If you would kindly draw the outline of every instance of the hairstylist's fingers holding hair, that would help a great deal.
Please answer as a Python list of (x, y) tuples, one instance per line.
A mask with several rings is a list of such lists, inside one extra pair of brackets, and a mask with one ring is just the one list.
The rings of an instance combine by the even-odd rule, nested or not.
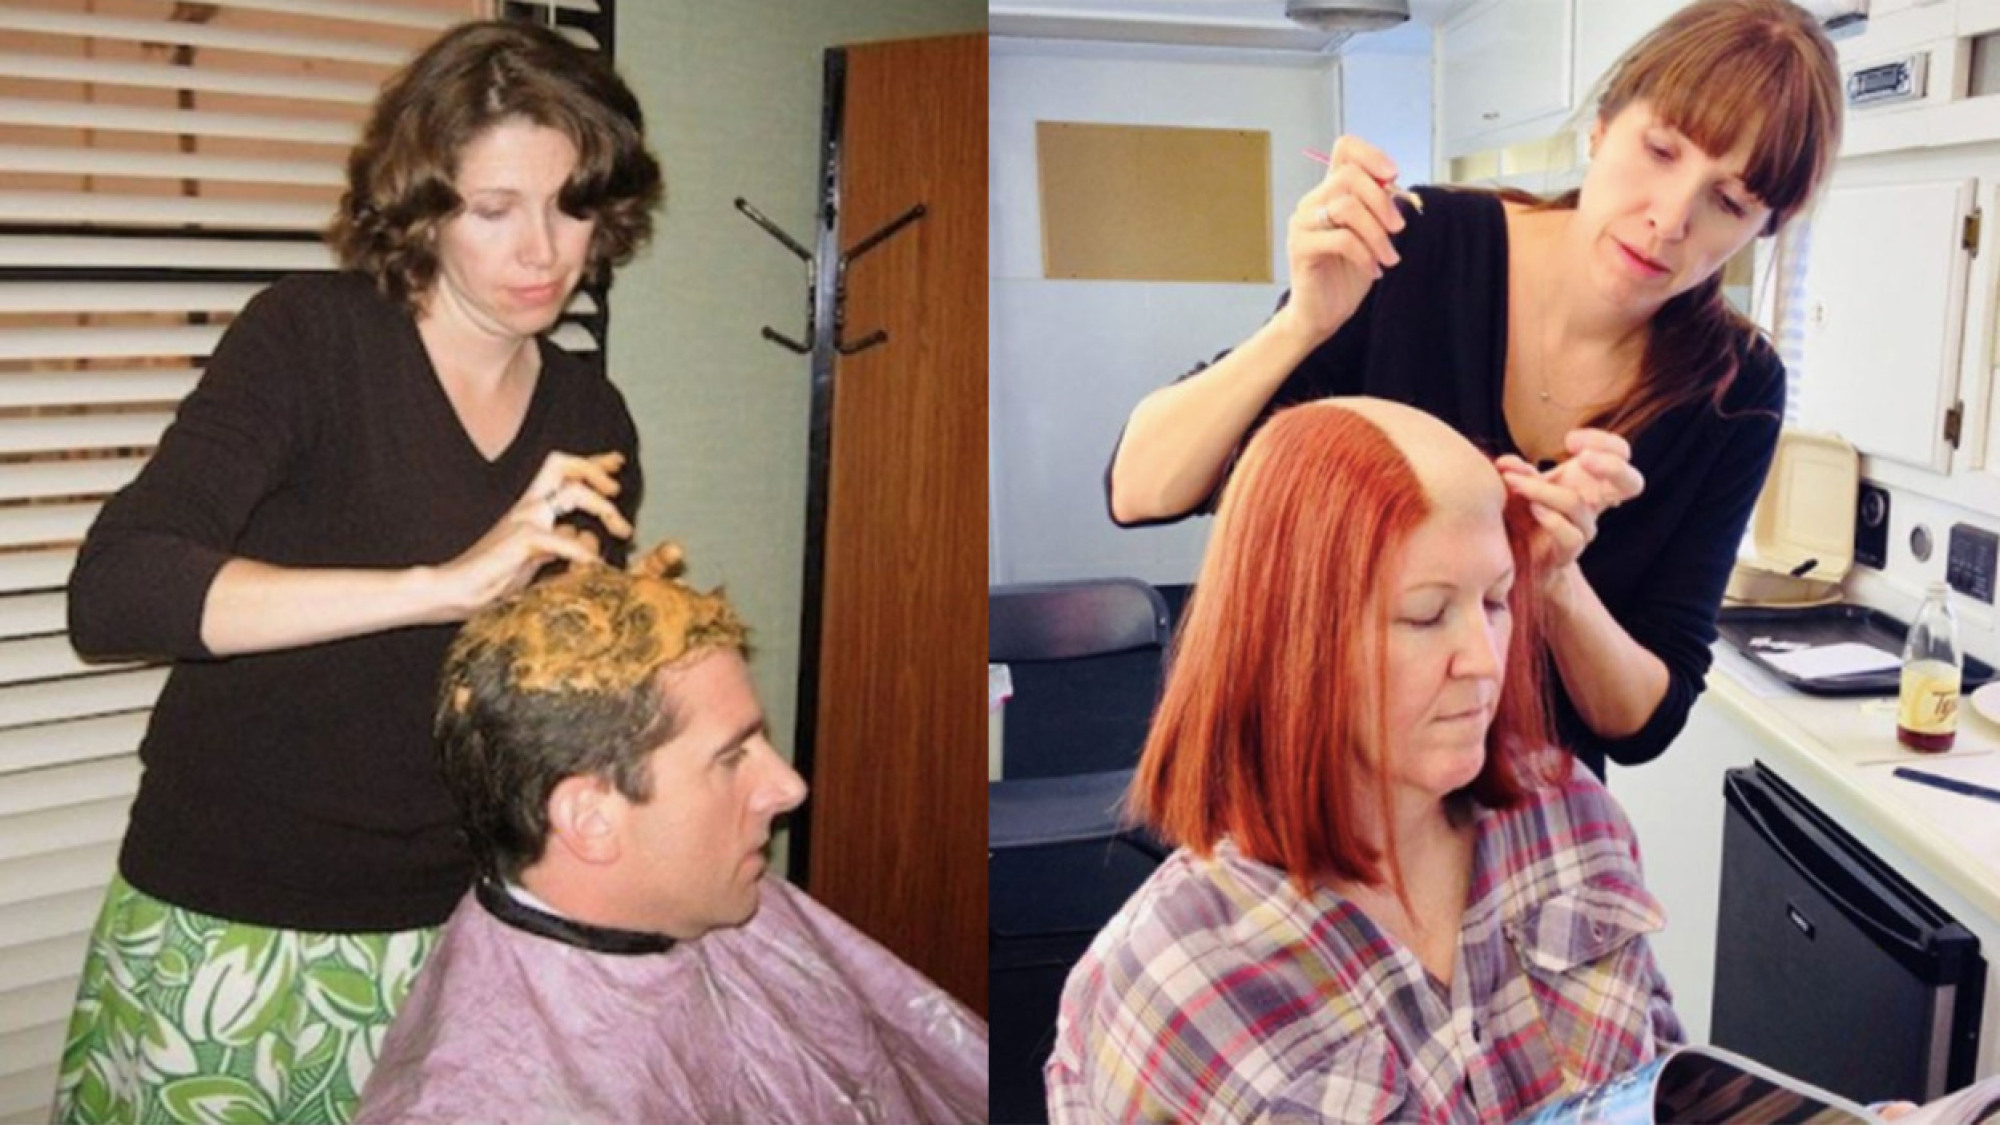
[(462, 619), (489, 603), (523, 588), (545, 564), (557, 560), (587, 566), (601, 563), (600, 542), (595, 534), (556, 522), (571, 511), (584, 511), (596, 517), (610, 533), (628, 539), (633, 527), (607, 498), (620, 490), (614, 474), (623, 464), (623, 454), (609, 453), (585, 457), (552, 452), (518, 500), (478, 542), (438, 570), (452, 594), (450, 601), (454, 619)]
[(624, 465), (624, 454), (612, 452), (583, 457), (560, 452), (550, 454), (523, 495), (523, 501), (537, 498), (550, 526), (571, 512), (582, 511), (594, 517), (611, 533), (621, 539), (629, 538), (634, 529), (611, 501), (623, 489), (615, 475)]
[(1577, 474), (1588, 475), (1592, 501), (1601, 513), (1637, 497), (1645, 487), (1644, 477), (1631, 463), (1630, 443), (1620, 435), (1605, 430), (1581, 428), (1569, 432), (1565, 437), (1565, 446), (1572, 456), (1555, 470), (1573, 479)]
[(594, 558), (602, 558), (602, 543), (600, 537), (593, 532), (586, 529), (581, 529), (568, 525), (558, 524), (555, 529), (556, 533), (573, 539), (578, 543)]
[(1336, 144), (1324, 178), (1302, 197), (1288, 223), (1287, 242), (1291, 289), (1288, 303), (1279, 315), (1295, 322), (1305, 334), (1316, 340), (1329, 336), (1348, 320), (1380, 273), (1401, 261), (1390, 236), (1404, 228), (1405, 220), (1383, 184), (1394, 181), (1397, 169), (1387, 156), (1363, 140), (1343, 136)]
[[(1631, 464), (1629, 443), (1617, 434), (1595, 429), (1578, 429), (1567, 434), (1565, 445), (1573, 456), (1544, 472), (1515, 455), (1504, 455), (1494, 462), (1511, 489), (1516, 481), (1540, 481), (1573, 495), (1579, 513), (1587, 511), (1594, 528), (1595, 517), (1638, 496), (1644, 490), (1644, 476)], [(1562, 502), (1553, 505), (1563, 510), (1570, 508), (1569, 498), (1550, 491), (1546, 496), (1536, 494), (1528, 487), (1513, 490), (1536, 502), (1547, 502), (1552, 496)]]
[(1539, 571), (1548, 581), (1555, 581), (1558, 571), (1575, 562), (1595, 538), (1600, 509), (1593, 505), (1579, 488), (1556, 478), (1557, 469), (1543, 474), (1521, 458), (1509, 455), (1495, 460), (1495, 464), (1508, 490), (1530, 502), (1530, 511), (1540, 528), (1534, 548)]

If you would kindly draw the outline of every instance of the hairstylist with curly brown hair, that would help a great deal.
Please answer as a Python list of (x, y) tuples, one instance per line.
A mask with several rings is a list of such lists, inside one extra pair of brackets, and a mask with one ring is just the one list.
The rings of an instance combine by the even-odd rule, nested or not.
[(442, 923), (471, 883), (471, 861), (430, 745), (430, 702), (454, 625), (555, 563), (622, 562), (640, 490), (636, 430), (619, 393), (597, 372), (544, 339), (580, 283), (626, 261), (647, 238), (662, 186), (635, 98), (608, 63), (541, 27), (490, 21), (453, 28), (385, 86), (348, 166), (348, 186), (330, 235), (345, 272), (284, 279), (257, 297), (232, 324), (143, 474), (108, 504), (84, 543), (70, 589), (72, 639), (83, 655), (164, 657), (175, 662), (140, 751), (145, 770), (114, 881), (91, 942), (58, 1087), (59, 1120), (347, 1120), (396, 1010)]

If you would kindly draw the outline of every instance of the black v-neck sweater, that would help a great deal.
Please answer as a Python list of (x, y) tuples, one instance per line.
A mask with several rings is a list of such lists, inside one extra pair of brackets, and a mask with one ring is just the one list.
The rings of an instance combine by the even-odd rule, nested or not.
[[(1738, 353), (1738, 373), (1719, 407), (1704, 401), (1672, 411), (1651, 424), (1633, 443), (1632, 462), (1646, 479), (1643, 495), (1601, 516), (1596, 538), (1580, 558), (1581, 572), (1620, 626), (1667, 665), (1670, 681), (1666, 695), (1644, 727), (1626, 739), (1604, 739), (1585, 725), (1551, 669), (1558, 737), (1601, 777), (1606, 760), (1635, 765), (1659, 755), (1684, 726), (1688, 711), (1703, 689), (1721, 598), (1743, 534), (1774, 453), (1786, 401), (1783, 365), (1766, 340), (1747, 334)], [(1402, 260), (1373, 287), (1352, 319), (1289, 375), (1243, 440), (1282, 407), (1336, 395), (1369, 395), (1414, 405), (1445, 421), (1489, 454), (1518, 453), (1502, 409), (1508, 321), (1508, 242), (1502, 202), (1489, 193), (1424, 188), (1425, 209), (1394, 240)], [(1197, 510), (1211, 510), (1215, 496)]]
[[(295, 568), (397, 568), (447, 562), (476, 542), (524, 492), (549, 451), (626, 453), (619, 507), (632, 518), (641, 494), (636, 431), (619, 393), (590, 366), (543, 341), (542, 370), (519, 435), (490, 462), (465, 433), (425, 353), (412, 316), (355, 274), (290, 277), (257, 296), (233, 323), (142, 474), (105, 506), (83, 545), (70, 587), (70, 630), (76, 649), (88, 657), (164, 657), (175, 661), (140, 750), (144, 769), (119, 867), (137, 889), (182, 907), (238, 921), (296, 930), (344, 932), (392, 930), (442, 923), (471, 884), (472, 866), (432, 750), (431, 717), (441, 662), (455, 626), (410, 627), (296, 649), (216, 659), (199, 637), (204, 600), (215, 574), (232, 556)], [(624, 548), (587, 517), (571, 517), (601, 536), (620, 563)]]

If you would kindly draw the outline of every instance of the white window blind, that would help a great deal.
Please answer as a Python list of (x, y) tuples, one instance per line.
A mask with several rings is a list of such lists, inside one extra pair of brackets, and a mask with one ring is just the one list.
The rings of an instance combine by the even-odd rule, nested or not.
[[(576, 43), (608, 49), (609, 17), (597, 0), (527, 4), (494, 0), (0, 0), (0, 1123), (47, 1121), (56, 1068), (89, 932), (111, 872), (140, 770), (135, 752), (167, 670), (163, 666), (83, 664), (66, 639), (64, 588), (80, 540), (104, 500), (137, 474), (229, 321), (262, 286), (283, 273), (333, 268), (320, 237), (341, 189), (346, 153), (382, 80), (441, 30), (460, 20), (498, 15), (555, 23)], [(581, 294), (554, 339), (572, 351), (598, 352), (602, 301)]]

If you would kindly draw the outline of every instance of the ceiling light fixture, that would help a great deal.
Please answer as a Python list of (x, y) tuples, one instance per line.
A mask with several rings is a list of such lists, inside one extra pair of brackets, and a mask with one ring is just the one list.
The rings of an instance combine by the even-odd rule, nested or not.
[(1362, 32), (1380, 30), (1407, 21), (1410, 17), (1409, 0), (1286, 0), (1285, 13), (1289, 19), (1304, 26), (1325, 31)]

